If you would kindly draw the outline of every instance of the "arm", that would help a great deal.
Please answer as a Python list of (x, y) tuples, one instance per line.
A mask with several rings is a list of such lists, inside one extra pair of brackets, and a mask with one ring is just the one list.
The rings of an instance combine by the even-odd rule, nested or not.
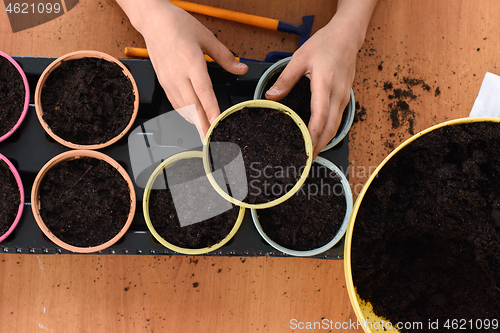
[(311, 118), (308, 126), (314, 147), (314, 158), (322, 150), (335, 135), (340, 124), (343, 111), (349, 100), (350, 91), (354, 79), (356, 56), (364, 41), (369, 22), (377, 0), (339, 0), (336, 13), (329, 23), (315, 34), (294, 53), (291, 60), (274, 85), (266, 92), (266, 98), (274, 100), (280, 100), (286, 96), (302, 76), (306, 75), (311, 81)]
[(218, 41), (214, 34), (188, 13), (172, 4), (167, 0), (149, 0), (145, 1), (129, 0), (116, 0), (129, 18), (132, 24), (144, 37), (152, 63), (160, 83), (173, 107), (176, 109), (190, 105), (196, 105), (197, 119), (191, 119), (197, 126), (200, 136), (204, 137), (210, 125), (220, 112), (204, 58), (204, 52), (210, 56), (225, 69), (234, 74), (244, 74), (249, 68), (245, 65), (238, 62), (230, 51)]

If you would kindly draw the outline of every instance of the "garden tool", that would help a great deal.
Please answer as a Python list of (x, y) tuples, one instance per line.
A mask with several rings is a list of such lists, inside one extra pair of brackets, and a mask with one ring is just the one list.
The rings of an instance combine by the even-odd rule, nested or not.
[(310, 37), (314, 16), (312, 15), (302, 17), (303, 25), (297, 26), (274, 19), (254, 15), (203, 5), (185, 1), (171, 0), (171, 3), (187, 11), (206, 15), (223, 19), (242, 23), (267, 29), (291, 33), (299, 35), (299, 40), (297, 44), (299, 47)]

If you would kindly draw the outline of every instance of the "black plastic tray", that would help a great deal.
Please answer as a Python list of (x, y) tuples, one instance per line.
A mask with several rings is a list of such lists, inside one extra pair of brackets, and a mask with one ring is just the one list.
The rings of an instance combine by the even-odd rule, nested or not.
[[(36, 116), (34, 105), (30, 104), (29, 110), (23, 123), (13, 136), (0, 144), (0, 153), (4, 154), (15, 165), (21, 176), (25, 191), (25, 205), (22, 218), (13, 233), (0, 244), (0, 249), (5, 253), (59, 254), (75, 253), (58, 247), (44, 236), (35, 221), (31, 208), (31, 187), (38, 172), (49, 159), (69, 149), (56, 142), (45, 133)], [(221, 111), (238, 102), (252, 99), (255, 88), (260, 77), (272, 63), (257, 63), (249, 62), (249, 72), (243, 76), (234, 76), (215, 64), (209, 63), (208, 68)], [(140, 102), (139, 113), (134, 128), (151, 118), (172, 110), (172, 108), (158, 82), (150, 60), (120, 59), (130, 71), (136, 80), (139, 90)], [(142, 203), (143, 189), (136, 187), (137, 201), (137, 210), (132, 224), (125, 236), (111, 247), (97, 253), (104, 254), (153, 254), (180, 255), (157, 243), (147, 228), (142, 211)], [(287, 256), (264, 242), (253, 225), (249, 210), (247, 210), (242, 225), (232, 240), (218, 250), (205, 254), (209, 256)], [(37, 57), (13, 57), (25, 71), (29, 82), (31, 95), (30, 103), (33, 103), (33, 95), (39, 77), (43, 71), (55, 58)], [(126, 136), (113, 145), (100, 150), (115, 159), (131, 174), (131, 168)], [(339, 166), (343, 170), (347, 170), (348, 162), (348, 135), (340, 144), (321, 155)], [(315, 258), (336, 259), (343, 259), (344, 237), (336, 246)]]

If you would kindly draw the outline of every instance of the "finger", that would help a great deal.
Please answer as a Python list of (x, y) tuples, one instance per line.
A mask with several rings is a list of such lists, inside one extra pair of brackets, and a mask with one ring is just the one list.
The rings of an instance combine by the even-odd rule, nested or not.
[(333, 96), (330, 101), (330, 108), (326, 122), (322, 132), (319, 138), (318, 143), (313, 154), (315, 158), (321, 151), (336, 135), (339, 129), (341, 123), (344, 110), (349, 100), (350, 96), (348, 93), (347, 95), (343, 94), (338, 97), (337, 96)]
[(216, 62), (223, 68), (232, 74), (241, 75), (245, 74), (248, 70), (248, 66), (246, 64), (242, 63), (236, 59), (232, 52), (227, 48), (211, 33), (207, 40), (202, 45), (204, 52), (206, 53)]
[(178, 108), (182, 107), (181, 102), (181, 97), (180, 99), (181, 93), (178, 88), (178, 86), (174, 84), (170, 84), (166, 83), (164, 84), (160, 82), (161, 85), (166, 95), (168, 100), (174, 109), (178, 109)]
[(186, 79), (178, 83), (178, 90), (183, 94), (176, 96), (176, 100), (178, 104), (176, 108), (194, 105), (196, 109), (195, 114), (191, 118), (196, 126), (201, 139), (204, 143), (206, 134), (210, 125), (207, 118), (205, 111), (194, 89), (190, 80)]
[(311, 116), (308, 127), (311, 137), (313, 146), (313, 150), (316, 151), (316, 147), (318, 146), (320, 136), (327, 121), (330, 109), (330, 105), (331, 103), (330, 98), (331, 94), (331, 90), (328, 85), (318, 79), (314, 81), (314, 77), (311, 81)]
[(286, 97), (291, 90), (299, 80), (305, 73), (305, 68), (301, 65), (299, 65), (300, 61), (297, 60), (292, 57), (292, 58), (280, 75), (274, 85), (267, 91), (265, 95), (267, 99), (278, 101)]
[(185, 102), (181, 95), (174, 92), (177, 87), (169, 90), (165, 89), (167, 97), (175, 111), (176, 111), (187, 121), (195, 126), (197, 130), (200, 137), (201, 142), (204, 143), (205, 141), (205, 133), (201, 125), (201, 122), (197, 111), (199, 108), (194, 104), (189, 104), (189, 102)]
[(205, 113), (205, 116), (208, 120), (209, 124), (213, 123), (220, 113), (219, 105), (214, 92), (212, 83), (207, 70), (206, 63), (204, 62), (196, 67), (193, 72), (190, 73), (190, 80), (195, 93), (199, 100)]
[(342, 117), (342, 112), (340, 112), (340, 104), (334, 103), (331, 108), (326, 121), (323, 129), (318, 138), (317, 144), (314, 149), (313, 155), (314, 159), (321, 151), (335, 136), (338, 130)]

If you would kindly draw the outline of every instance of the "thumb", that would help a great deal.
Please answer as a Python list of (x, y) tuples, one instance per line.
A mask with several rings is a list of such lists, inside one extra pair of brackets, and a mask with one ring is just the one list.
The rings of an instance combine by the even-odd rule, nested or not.
[(211, 40), (204, 44), (207, 54), (216, 62), (223, 68), (229, 72), (236, 75), (241, 75), (245, 74), (248, 70), (248, 66), (236, 59), (232, 52), (223, 45), (213, 34)]
[(305, 73), (305, 70), (295, 62), (293, 56), (292, 58), (280, 75), (275, 83), (265, 94), (266, 98), (271, 100), (278, 101), (286, 97), (291, 90)]

